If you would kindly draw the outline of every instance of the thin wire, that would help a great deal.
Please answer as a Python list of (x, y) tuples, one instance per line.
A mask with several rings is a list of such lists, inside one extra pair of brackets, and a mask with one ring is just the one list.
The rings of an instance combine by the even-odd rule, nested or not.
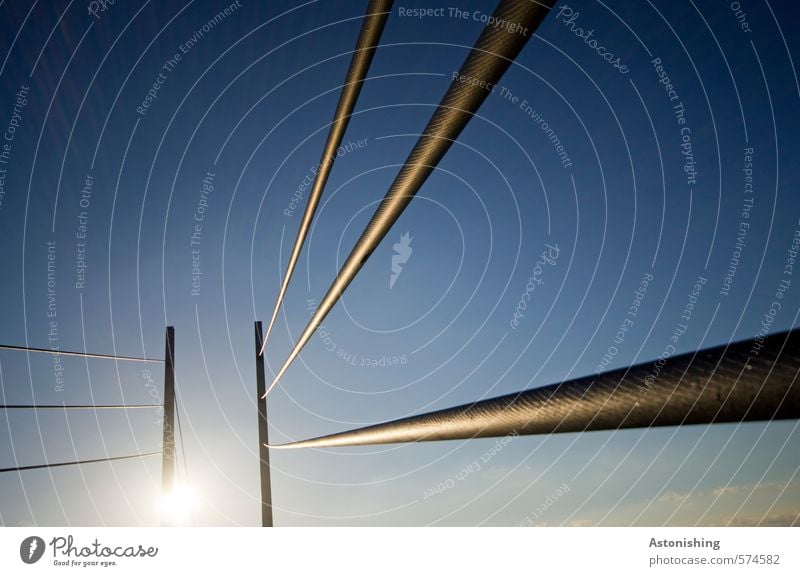
[(28, 470), (49, 468), (76, 465), (105, 462), (145, 457), (162, 454), (162, 450), (125, 456), (109, 457), (105, 458), (56, 463), (15, 467), (5, 468), (0, 468), (0, 473), (5, 472), (15, 472)]
[(273, 328), (312, 222), (348, 124), (393, 4), (393, 0), (370, 0), (341, 93), (315, 178), (288, 262), (286, 272), (283, 278), (276, 303), (259, 351), (259, 356), (263, 355), (265, 347)]
[(292, 449), (469, 439), (513, 435), (546, 434), (648, 427), (800, 419), (800, 328), (761, 339), (754, 339), (694, 352), (585, 377), (347, 431), (282, 445), (269, 445), (270, 448)]
[(32, 409), (36, 410), (41, 409), (124, 409), (135, 409), (158, 408), (162, 406), (161, 404), (129, 405), (34, 405), (12, 404), (0, 404), (0, 410), (15, 409)]
[(4, 350), (23, 351), (38, 353), (42, 353), (54, 355), (73, 356), (91, 358), (120, 360), (127, 361), (151, 363), (164, 363), (163, 359), (144, 358), (136, 357), (110, 355), (68, 351), (29, 347), (0, 344), (0, 349)]

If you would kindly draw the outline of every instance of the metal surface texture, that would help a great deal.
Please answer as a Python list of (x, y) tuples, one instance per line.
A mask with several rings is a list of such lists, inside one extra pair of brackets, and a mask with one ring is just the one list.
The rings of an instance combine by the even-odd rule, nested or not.
[(530, 38), (534, 31), (549, 12), (555, 0), (538, 1), (530, 0), (502, 0), (493, 14), (494, 22), (505, 23), (501, 26), (486, 26), (411, 152), (334, 281), (266, 392), (271, 391), (347, 288), (366, 261), (388, 232), (483, 102)]
[(357, 42), (320, 161), (319, 166), (287, 265), (275, 306), (264, 337), (259, 354), (263, 354), (267, 342), (274, 326), (280, 308), (310, 228), (324, 189), (351, 116), (393, 4), (393, 0), (370, 0)]
[(800, 330), (794, 330), (761, 339), (749, 340), (649, 362), (578, 379), (349, 431), (273, 447), (278, 448), (328, 447), (478, 438), (517, 434), (522, 435), (733, 422), (762, 421), (800, 418), (800, 384), (797, 379), (800, 366)]

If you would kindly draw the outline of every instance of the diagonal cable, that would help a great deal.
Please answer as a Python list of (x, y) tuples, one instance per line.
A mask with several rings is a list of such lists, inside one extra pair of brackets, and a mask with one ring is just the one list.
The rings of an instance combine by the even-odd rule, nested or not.
[(492, 16), (491, 20), (478, 39), (378, 208), (287, 358), (264, 395), (269, 394), (360, 270), (363, 265), (384, 237), (467, 124), (548, 13), (555, 0), (501, 0)]
[(273, 312), (265, 334), (259, 354), (263, 354), (268, 339), (270, 335), (308, 233), (339, 148), (388, 17), (394, 0), (370, 0), (335, 113), (315, 178), (290, 256)]

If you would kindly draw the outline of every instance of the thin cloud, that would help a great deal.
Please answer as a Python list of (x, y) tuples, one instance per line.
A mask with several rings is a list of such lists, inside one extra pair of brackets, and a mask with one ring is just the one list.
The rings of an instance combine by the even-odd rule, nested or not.
[(727, 525), (737, 527), (781, 527), (800, 526), (800, 512), (795, 512), (788, 514), (773, 515), (762, 517), (756, 517), (738, 516), (727, 520)]

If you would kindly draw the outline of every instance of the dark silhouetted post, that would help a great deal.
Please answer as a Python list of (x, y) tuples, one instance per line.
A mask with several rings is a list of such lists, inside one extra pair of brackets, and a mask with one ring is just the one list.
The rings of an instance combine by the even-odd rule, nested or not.
[(263, 338), (262, 325), (261, 321), (255, 321), (255, 356), (256, 364), (259, 447), (260, 461), (261, 507), (262, 527), (273, 527), (271, 488), (268, 439), (267, 407), (266, 409), (264, 358), (260, 353)]
[[(163, 408), (163, 437), (162, 448), (163, 452), (162, 467), (162, 495), (167, 496), (171, 494), (174, 488), (175, 435), (175, 399), (174, 376), (174, 327), (168, 326), (166, 330)], [(162, 524), (166, 523), (162, 518)]]

